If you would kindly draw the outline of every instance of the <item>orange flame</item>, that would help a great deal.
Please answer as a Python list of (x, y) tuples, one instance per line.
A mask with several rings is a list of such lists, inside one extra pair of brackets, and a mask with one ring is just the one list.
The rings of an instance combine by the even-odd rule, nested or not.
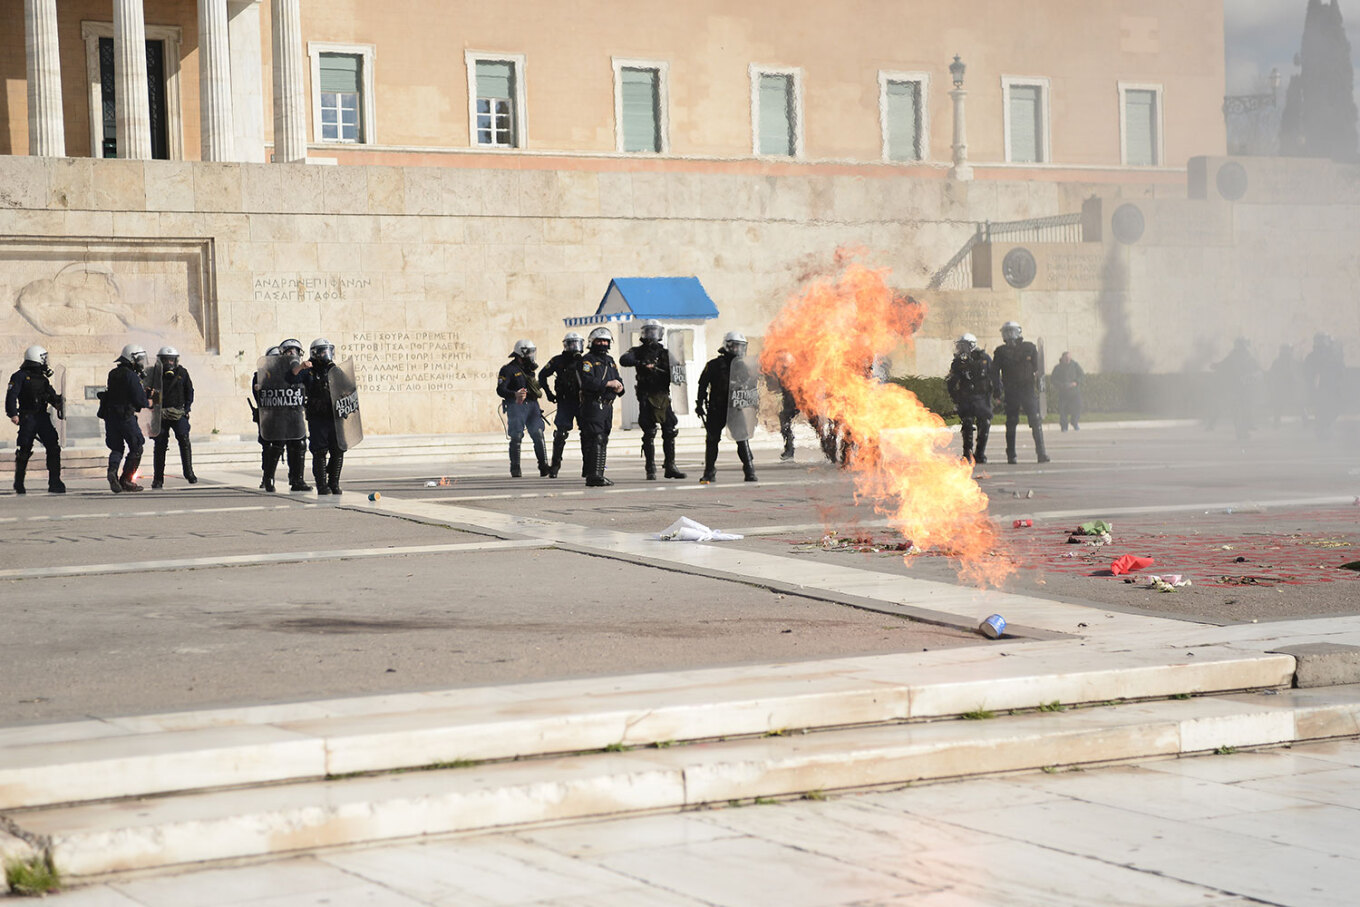
[[(849, 259), (838, 275), (813, 281), (787, 303), (767, 330), (760, 358), (761, 370), (775, 375), (794, 396), (802, 412), (836, 421), (855, 444), (848, 465), (854, 480), (857, 500), (862, 496), (874, 501), (876, 509), (921, 550), (936, 549), (956, 560), (960, 577), (980, 585), (998, 585), (1013, 569), (1009, 559), (995, 557), (999, 541), (996, 527), (986, 514), (988, 499), (973, 479), (971, 466), (947, 450), (952, 437), (942, 420), (902, 386), (879, 383), (871, 374), (872, 363), (903, 345), (910, 345), (926, 314), (924, 305), (887, 287), (887, 269), (871, 269)], [(851, 257), (841, 252), (837, 260), (846, 261)]]

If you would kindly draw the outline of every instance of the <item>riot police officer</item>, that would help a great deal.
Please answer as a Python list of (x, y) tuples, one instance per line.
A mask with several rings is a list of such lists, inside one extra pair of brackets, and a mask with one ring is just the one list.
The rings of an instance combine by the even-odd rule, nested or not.
[(614, 485), (605, 475), (608, 439), (612, 428), (614, 400), (623, 394), (624, 386), (616, 365), (609, 353), (613, 339), (611, 330), (599, 326), (590, 332), (589, 349), (582, 357), (579, 364), (579, 378), (581, 391), (580, 422), (587, 473), (586, 485), (592, 487)]
[(194, 388), (188, 370), (180, 365), (178, 350), (166, 345), (158, 351), (162, 385), (158, 402), (161, 412), (159, 431), (153, 438), (153, 489), (163, 488), (166, 457), (170, 432), (175, 435), (179, 449), (183, 476), (190, 485), (198, 481), (193, 469), (189, 416), (194, 399)]
[[(252, 376), (252, 396), (256, 404), (252, 408), (252, 417), (257, 425), (257, 440), (261, 447), (261, 458), (262, 480), (259, 486), (260, 489), (271, 493), (275, 491), (276, 466), (284, 454), (284, 445), (292, 442), (277, 441), (264, 438), (262, 422), (259, 406), (261, 402), (260, 374), (258, 370)], [(265, 358), (281, 355), (280, 347), (274, 346), (266, 350), (264, 354)]]
[(98, 417), (105, 421), (105, 442), (110, 451), (106, 476), (112, 492), (139, 492), (144, 489), (134, 481), (142, 457), (145, 439), (135, 414), (150, 405), (142, 379), (147, 361), (146, 351), (140, 344), (130, 343), (123, 347), (114, 367), (108, 374), (106, 389), (101, 393)]
[(49, 405), (55, 408), (59, 418), (64, 418), (64, 399), (52, 386), (49, 380), (53, 372), (48, 366), (48, 353), (43, 347), (35, 345), (26, 349), (20, 368), (10, 377), (5, 399), (5, 413), (19, 428), (16, 445), (14, 487), (16, 494), (26, 494), (24, 482), (28, 463), (32, 455), (34, 439), (40, 441), (45, 448), (49, 492), (60, 494), (67, 490), (60, 477), (61, 463), (59, 436), (46, 411)]
[[(555, 404), (554, 427), (552, 457), (548, 473), (548, 478), (556, 478), (561, 468), (564, 450), (572, 426), (576, 423), (583, 447), (583, 462), (582, 477), (588, 477), (584, 454), (584, 435), (580, 425), (580, 363), (584, 349), (585, 339), (577, 332), (568, 332), (563, 339), (563, 351), (549, 360), (539, 371), (538, 380), (549, 402)], [(555, 383), (550, 388), (549, 379), (556, 375)]]
[(675, 442), (678, 431), (678, 421), (672, 407), (670, 392), (671, 382), (671, 366), (669, 353), (662, 343), (663, 327), (657, 320), (647, 320), (641, 328), (641, 342), (620, 355), (619, 365), (636, 369), (635, 390), (638, 396), (639, 416), (638, 423), (642, 430), (642, 451), (644, 456), (646, 480), (656, 480), (654, 439), (659, 426), (662, 434), (664, 477), (670, 479), (682, 479), (686, 477), (675, 465)]
[[(745, 355), (747, 342), (743, 334), (733, 331), (726, 334), (721, 352), (706, 364), (700, 375), (697, 388), (696, 413), (706, 428), (706, 446), (704, 470), (700, 480), (702, 485), (716, 482), (716, 460), (722, 432), (728, 422), (730, 394), (730, 376), (733, 361)], [(736, 441), (738, 455), (743, 468), (745, 481), (757, 481), (748, 440)]]
[[(965, 333), (955, 342), (955, 353), (946, 382), (946, 387), (960, 417), (964, 459), (981, 464), (987, 463), (985, 453), (993, 413), (992, 400), (997, 390), (991, 359), (986, 352), (978, 348), (976, 337), (970, 333)], [(976, 447), (974, 451), (974, 436), (976, 432)]]
[(342, 495), (340, 484), (344, 453), (340, 446), (334, 418), (333, 402), (330, 378), (335, 365), (334, 345), (324, 338), (317, 338), (311, 342), (308, 359), (295, 363), (289, 373), (289, 383), (303, 385), (306, 395), (306, 413), (314, 479), (318, 495)]
[(496, 391), (503, 401), (503, 407), (507, 415), (507, 430), (509, 437), (510, 475), (515, 478), (521, 477), (520, 453), (523, 435), (527, 429), (532, 441), (540, 476), (546, 476), (551, 472), (546, 456), (544, 437), (545, 423), (539, 402), (542, 392), (537, 378), (536, 345), (522, 338), (514, 343), (510, 360), (499, 370)]
[[(282, 442), (287, 462), (290, 492), (304, 492), (313, 491), (313, 486), (305, 482), (306, 455), (308, 448), (308, 440), (306, 436)], [(304, 358), (304, 348), (299, 339), (289, 338), (282, 341), (278, 348), (279, 354), (287, 357), (295, 362), (301, 362)]]
[(1033, 343), (1023, 340), (1021, 327), (1017, 322), (1009, 321), (1002, 325), (1001, 332), (1004, 342), (994, 351), (994, 365), (1000, 379), (998, 383), (1006, 413), (1006, 438), (1008, 463), (1017, 464), (1016, 435), (1020, 413), (1024, 412), (1033, 437), (1038, 463), (1051, 462), (1045, 450), (1042, 426), (1038, 405), (1039, 369), (1037, 349)]

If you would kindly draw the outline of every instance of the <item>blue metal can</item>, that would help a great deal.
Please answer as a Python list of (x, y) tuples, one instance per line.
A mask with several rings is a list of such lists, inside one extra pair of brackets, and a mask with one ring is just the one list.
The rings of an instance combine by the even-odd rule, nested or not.
[(989, 638), (994, 639), (1000, 638), (1004, 633), (1008, 622), (999, 614), (993, 614), (987, 618), (979, 625), (978, 629), (981, 634)]

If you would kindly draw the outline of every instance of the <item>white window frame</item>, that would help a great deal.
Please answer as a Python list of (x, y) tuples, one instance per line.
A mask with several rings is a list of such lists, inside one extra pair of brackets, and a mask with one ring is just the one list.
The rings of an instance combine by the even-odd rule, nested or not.
[[(1003, 129), (1005, 160), (1009, 163), (1018, 163), (1030, 165), (1051, 163), (1054, 159), (1051, 138), (1050, 107), (1050, 81), (1048, 77), (1008, 76), (1001, 76), (1003, 112)], [(1014, 162), (1012, 156), (1011, 133), (1011, 87), (1016, 86), (1036, 86), (1040, 88), (1041, 150), (1038, 162)]]
[[(803, 73), (801, 67), (778, 67), (752, 63), (749, 67), (752, 144), (752, 152), (754, 156), (772, 160), (793, 159), (802, 159), (804, 155), (803, 102)], [(794, 143), (792, 158), (783, 155), (765, 155), (760, 152), (760, 142), (759, 125), (760, 119), (759, 98), (760, 77), (764, 75), (779, 75), (791, 77), (793, 91)]]
[[(468, 134), (470, 147), (481, 151), (498, 152), (511, 152), (525, 149), (528, 144), (527, 117), (527, 93), (525, 81), (526, 55), (475, 51), (467, 50), (465, 54), (468, 90)], [(508, 146), (479, 144), (477, 140), (477, 88), (476, 65), (478, 61), (512, 63), (514, 74), (514, 107), (513, 115), (515, 134), (515, 145)]]
[(1127, 94), (1129, 90), (1151, 91), (1155, 97), (1155, 139), (1153, 151), (1155, 161), (1149, 166), (1156, 167), (1164, 166), (1164, 141), (1163, 84), (1121, 82), (1117, 82), (1119, 113), (1120, 154), (1121, 165), (1130, 166), (1128, 159), (1127, 130)]
[[(658, 88), (658, 130), (660, 138), (660, 149), (652, 153), (665, 154), (670, 153), (669, 130), (669, 119), (668, 62), (617, 58), (612, 58), (614, 85), (614, 102), (616, 145), (616, 152), (625, 153), (623, 126), (622, 73), (623, 69), (649, 69), (657, 72)], [(641, 154), (645, 152), (625, 152), (629, 154)]]
[[(312, 124), (312, 143), (331, 145), (368, 145), (377, 143), (377, 122), (376, 117), (374, 64), (376, 56), (376, 46), (369, 44), (346, 44), (308, 41), (307, 48), (310, 60)], [(341, 54), (361, 57), (361, 88), (360, 109), (362, 138), (357, 141), (342, 139), (323, 139), (322, 134), (320, 71), (320, 58), (322, 54)]]
[[(928, 72), (895, 71), (880, 71), (878, 76), (879, 84), (879, 112), (882, 141), (881, 155), (883, 161), (900, 164), (920, 163), (930, 160), (930, 127), (929, 120), (930, 106), (928, 102), (930, 79)], [(917, 162), (899, 161), (890, 158), (889, 137), (888, 108), (887, 96), (889, 83), (901, 82), (915, 82), (919, 83), (920, 117), (920, 133), (918, 137), (920, 148), (920, 156)]]
[[(180, 68), (180, 46), (182, 42), (182, 31), (181, 27), (145, 24), (145, 40), (158, 40), (164, 42), (165, 89), (167, 125), (167, 153), (170, 160), (183, 160), (184, 152)], [(86, 47), (87, 93), (89, 101), (91, 156), (97, 159), (102, 158), (103, 126), (101, 80), (99, 54), (99, 38), (114, 38), (113, 22), (81, 20), (81, 34)]]

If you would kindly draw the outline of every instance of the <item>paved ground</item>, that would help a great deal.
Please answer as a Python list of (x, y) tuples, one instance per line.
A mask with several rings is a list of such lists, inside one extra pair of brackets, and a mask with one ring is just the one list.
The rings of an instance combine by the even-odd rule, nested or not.
[(1354, 740), (1051, 774), (1036, 773), (905, 788), (901, 790), (547, 827), (476, 837), (433, 839), (96, 885), (55, 896), (60, 907), (356, 905), (391, 907), (490, 905), (551, 907), (617, 905), (848, 907), (963, 904), (1066, 905), (1350, 905), (1360, 873), (1360, 743)]

